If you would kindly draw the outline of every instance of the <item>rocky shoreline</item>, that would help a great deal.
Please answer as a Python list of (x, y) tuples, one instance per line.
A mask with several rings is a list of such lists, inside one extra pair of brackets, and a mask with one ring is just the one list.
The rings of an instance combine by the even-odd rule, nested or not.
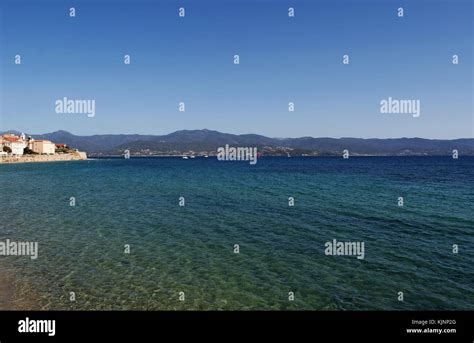
[(48, 155), (34, 155), (12, 156), (7, 156), (0, 159), (0, 164), (5, 163), (30, 163), (47, 162), (64, 161), (68, 161), (87, 160), (87, 156), (85, 152), (76, 151), (76, 152), (62, 154)]

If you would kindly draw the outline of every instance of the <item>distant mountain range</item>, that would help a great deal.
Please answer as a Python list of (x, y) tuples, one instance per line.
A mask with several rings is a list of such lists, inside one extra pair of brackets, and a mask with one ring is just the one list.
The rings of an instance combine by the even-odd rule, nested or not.
[[(376, 139), (346, 138), (315, 138), (311, 137), (291, 138), (271, 138), (255, 134), (247, 134), (237, 135), (205, 129), (201, 130), (181, 130), (165, 135), (110, 134), (104, 135), (78, 136), (65, 131), (59, 131), (43, 134), (27, 134), (36, 139), (50, 140), (56, 143), (64, 143), (92, 155), (122, 155), (125, 149), (129, 149), (132, 155), (172, 155), (196, 153), (214, 155), (218, 147), (227, 145), (237, 147), (257, 147), (259, 151), (267, 155), (339, 155), (347, 148), (352, 155), (451, 155), (453, 149), (457, 149), (461, 155), (474, 155), (474, 138), (468, 138), (449, 140), (438, 140), (418, 138)], [(18, 133), (17, 131), (7, 131), (2, 133)]]

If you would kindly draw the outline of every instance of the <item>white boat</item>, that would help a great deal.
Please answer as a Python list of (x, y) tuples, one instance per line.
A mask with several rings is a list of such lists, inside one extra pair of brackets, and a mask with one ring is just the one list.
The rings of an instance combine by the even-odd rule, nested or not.
[(193, 155), (191, 156), (189, 157), (191, 158), (195, 158), (195, 156)]
[(188, 156), (182, 156), (183, 159), (188, 159)]

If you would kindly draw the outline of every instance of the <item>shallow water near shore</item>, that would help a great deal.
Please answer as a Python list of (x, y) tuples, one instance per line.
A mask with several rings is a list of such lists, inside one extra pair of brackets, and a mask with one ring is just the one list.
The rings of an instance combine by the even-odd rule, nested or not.
[[(447, 157), (352, 157), (348, 160), (334, 157), (304, 158), (264, 157), (254, 167), (246, 162), (219, 162), (214, 158), (204, 159), (156, 158), (105, 159), (56, 163), (0, 165), (1, 209), (0, 240), (38, 241), (39, 255), (37, 261), (25, 256), (0, 256), (0, 270), (14, 278), (15, 292), (1, 292), (4, 297), (18, 297), (17, 301), (3, 302), (4, 306), (18, 307), (19, 303), (42, 309), (174, 309), (275, 310), (280, 309), (309, 310), (418, 309), (474, 309), (474, 157), (461, 157), (458, 161)], [(332, 240), (365, 242), (365, 259), (352, 256), (325, 256), (325, 243)], [(295, 197), (295, 207), (288, 207), (288, 197)], [(452, 254), (452, 244), (459, 244), (459, 254)], [(288, 301), (288, 292), (295, 292), (295, 301)], [(404, 207), (397, 206), (398, 197), (404, 197)], [(397, 300), (399, 291), (404, 292), (404, 302)], [(234, 244), (240, 245), (240, 254), (234, 254)], [(70, 302), (70, 291), (76, 294), (76, 302)], [(179, 292), (185, 292), (185, 302), (179, 301)], [(130, 245), (130, 254), (124, 254), (124, 245)], [(185, 200), (184, 208), (178, 205), (181, 195)], [(71, 197), (75, 198), (76, 206), (70, 206)]]

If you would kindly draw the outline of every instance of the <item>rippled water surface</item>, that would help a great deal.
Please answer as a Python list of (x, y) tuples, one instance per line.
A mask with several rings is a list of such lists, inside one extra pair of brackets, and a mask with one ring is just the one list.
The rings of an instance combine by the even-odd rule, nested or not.
[[(28, 303), (32, 298), (41, 309), (345, 309), (474, 309), (474, 158), (422, 157), (296, 158), (267, 158), (252, 166), (245, 162), (219, 162), (214, 159), (145, 158), (113, 159), (35, 164), (0, 165), (0, 240), (39, 241), (39, 256), (37, 260), (15, 256), (0, 257), (0, 269), (7, 275), (14, 277), (15, 296)], [(365, 242), (365, 259), (358, 259), (353, 256), (325, 256), (324, 243), (331, 240)], [(295, 207), (288, 207), (288, 197), (295, 197)], [(404, 197), (404, 207), (397, 207), (397, 197)], [(459, 244), (459, 254), (452, 254), (452, 244)], [(69, 302), (70, 291), (76, 292), (76, 302)], [(185, 207), (177, 206), (180, 196), (185, 197)], [(404, 303), (396, 299), (399, 291), (404, 292)], [(76, 197), (76, 207), (69, 206), (70, 197)], [(288, 301), (289, 291), (295, 292), (295, 301)], [(185, 292), (185, 302), (178, 301), (179, 292)], [(125, 244), (130, 244), (131, 254), (124, 254)], [(234, 254), (234, 244), (240, 244), (240, 254)]]

